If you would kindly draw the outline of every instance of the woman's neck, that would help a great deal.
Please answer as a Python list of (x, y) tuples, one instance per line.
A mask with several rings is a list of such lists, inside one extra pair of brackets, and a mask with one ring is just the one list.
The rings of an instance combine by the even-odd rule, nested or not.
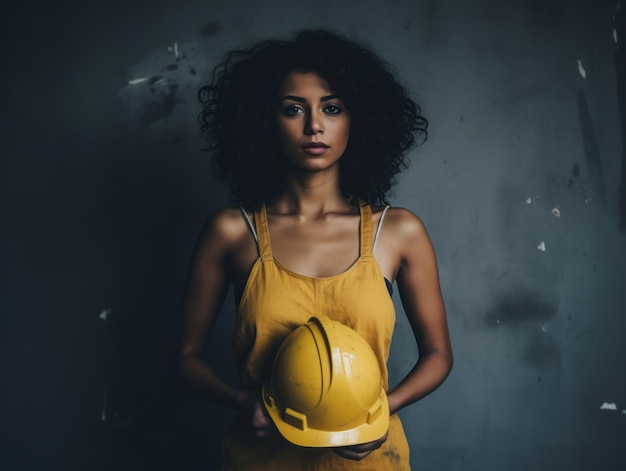
[(297, 214), (304, 217), (318, 218), (329, 213), (349, 211), (351, 207), (350, 200), (343, 195), (340, 188), (338, 175), (330, 176), (316, 173), (315, 174), (291, 176), (287, 181), (285, 189), (272, 203), (269, 207), (271, 212), (286, 214)]

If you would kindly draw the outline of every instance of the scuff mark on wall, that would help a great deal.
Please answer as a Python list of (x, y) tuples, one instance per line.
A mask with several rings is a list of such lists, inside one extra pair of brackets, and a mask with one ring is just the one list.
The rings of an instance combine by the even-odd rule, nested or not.
[[(614, 53), (616, 76), (618, 106), (620, 119), (620, 126), (622, 145), (621, 171), (618, 198), (618, 227), (620, 231), (626, 232), (626, 55), (617, 43)], [(615, 9), (616, 13), (614, 17), (614, 32), (617, 38), (618, 34), (622, 36), (626, 35), (626, 18), (617, 4)]]
[(220, 29), (220, 25), (219, 21), (209, 21), (200, 29), (200, 33), (205, 36), (212, 36), (216, 35), (219, 31)]
[(514, 326), (528, 322), (539, 322), (543, 324), (556, 315), (557, 309), (553, 304), (543, 300), (541, 295), (535, 293), (523, 292), (519, 292), (503, 296), (497, 301), (493, 307), (486, 312), (485, 317), (485, 324), (488, 326), (501, 323), (508, 326)]
[(572, 168), (572, 176), (573, 178), (570, 178), (568, 182), (568, 188), (572, 188), (572, 187), (574, 183), (574, 178), (579, 178), (580, 171), (580, 167), (578, 163), (576, 163)]
[(606, 203), (606, 199), (607, 187), (596, 133), (593, 124), (588, 104), (585, 93), (579, 89), (577, 96), (579, 117), (585, 154), (589, 175), (595, 188), (597, 195), (602, 203)]
[[(204, 68), (205, 57), (197, 52), (197, 45), (193, 43), (181, 43), (175, 41), (165, 48), (158, 49), (131, 68), (126, 86), (120, 90), (119, 96), (129, 108), (133, 120), (137, 120), (148, 126), (173, 116), (178, 105), (184, 104), (196, 99), (196, 92), (199, 86), (200, 78), (198, 74), (199, 67)], [(173, 138), (176, 143), (178, 138)]]

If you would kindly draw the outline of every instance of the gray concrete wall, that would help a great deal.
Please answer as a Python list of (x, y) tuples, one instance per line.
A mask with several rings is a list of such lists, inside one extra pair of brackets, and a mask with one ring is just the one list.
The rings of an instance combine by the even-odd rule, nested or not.
[[(389, 60), (422, 105), (431, 125), (428, 143), (413, 153), (414, 161), (397, 186), (392, 202), (409, 208), (424, 218), (437, 250), (456, 360), (452, 375), (438, 391), (402, 412), (415, 470), (621, 470), (626, 469), (626, 316), (626, 234), (623, 230), (626, 190), (618, 88), (626, 86), (619, 78), (621, 12), (613, 1), (453, 0), (325, 1), (39, 2), (11, 7), (1, 19), (4, 70), (1, 103), (0, 351), (2, 360), (0, 468), (8, 470), (63, 469), (215, 469), (219, 438), (231, 415), (177, 381), (170, 359), (176, 309), (193, 243), (207, 213), (226, 202), (225, 192), (213, 182), (197, 129), (195, 92), (223, 52), (254, 39), (287, 34), (303, 27), (330, 27), (365, 40)], [(229, 298), (208, 350), (222, 374), (234, 381), (229, 338), (234, 312)], [(391, 381), (400, 379), (411, 366), (415, 348), (398, 302), (398, 322), (389, 364)]]

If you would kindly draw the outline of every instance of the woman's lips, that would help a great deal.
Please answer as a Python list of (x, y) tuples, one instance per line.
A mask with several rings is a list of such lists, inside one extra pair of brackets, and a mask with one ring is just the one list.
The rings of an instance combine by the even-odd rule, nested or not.
[(329, 147), (328, 145), (322, 142), (311, 142), (313, 143), (309, 143), (302, 146), (302, 149), (306, 152), (313, 155), (319, 155), (324, 153)]

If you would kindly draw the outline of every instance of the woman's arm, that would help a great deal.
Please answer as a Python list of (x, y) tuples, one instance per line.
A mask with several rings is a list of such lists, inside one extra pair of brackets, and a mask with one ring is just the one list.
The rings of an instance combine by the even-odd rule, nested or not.
[(231, 386), (218, 377), (212, 368), (202, 359), (200, 355), (221, 309), (229, 286), (228, 265), (236, 239), (236, 229), (231, 212), (227, 209), (217, 212), (208, 220), (200, 235), (191, 259), (181, 309), (181, 335), (178, 362), (181, 375), (192, 384), (209, 395), (211, 399), (234, 408), (241, 408), (246, 403), (243, 392)]
[(419, 353), (419, 358), (416, 364), (403, 380), (389, 391), (388, 395), (390, 408), (392, 414), (432, 392), (443, 382), (452, 368), (453, 360), (444, 304), (440, 289), (437, 261), (429, 236), (421, 220), (409, 211), (400, 209), (394, 212), (394, 227), (400, 254), (400, 264), (396, 280), (405, 313), (413, 330)]
[(206, 393), (211, 399), (239, 410), (249, 415), (253, 427), (257, 436), (263, 436), (275, 433), (275, 429), (262, 404), (259, 391), (247, 391), (236, 388), (222, 380), (200, 355), (208, 338), (223, 304), (229, 285), (234, 277), (246, 275), (257, 254), (250, 249), (252, 238), (239, 210), (234, 208), (225, 208), (214, 214), (206, 224), (200, 236), (192, 257), (182, 303), (182, 312), (181, 339), (178, 360), (181, 376)]
[[(451, 370), (453, 359), (448, 330), (444, 305), (440, 290), (437, 264), (433, 248), (426, 230), (420, 219), (407, 210), (396, 208), (390, 210), (385, 222), (384, 231), (387, 239), (386, 266), (398, 268), (396, 278), (403, 306), (412, 328), (419, 349), (419, 358), (416, 364), (403, 380), (388, 392), (389, 405), (391, 414), (425, 396), (441, 384)], [(387, 434), (378, 440), (360, 445), (338, 448), (334, 451), (343, 457), (355, 460), (361, 460), (386, 442)]]

